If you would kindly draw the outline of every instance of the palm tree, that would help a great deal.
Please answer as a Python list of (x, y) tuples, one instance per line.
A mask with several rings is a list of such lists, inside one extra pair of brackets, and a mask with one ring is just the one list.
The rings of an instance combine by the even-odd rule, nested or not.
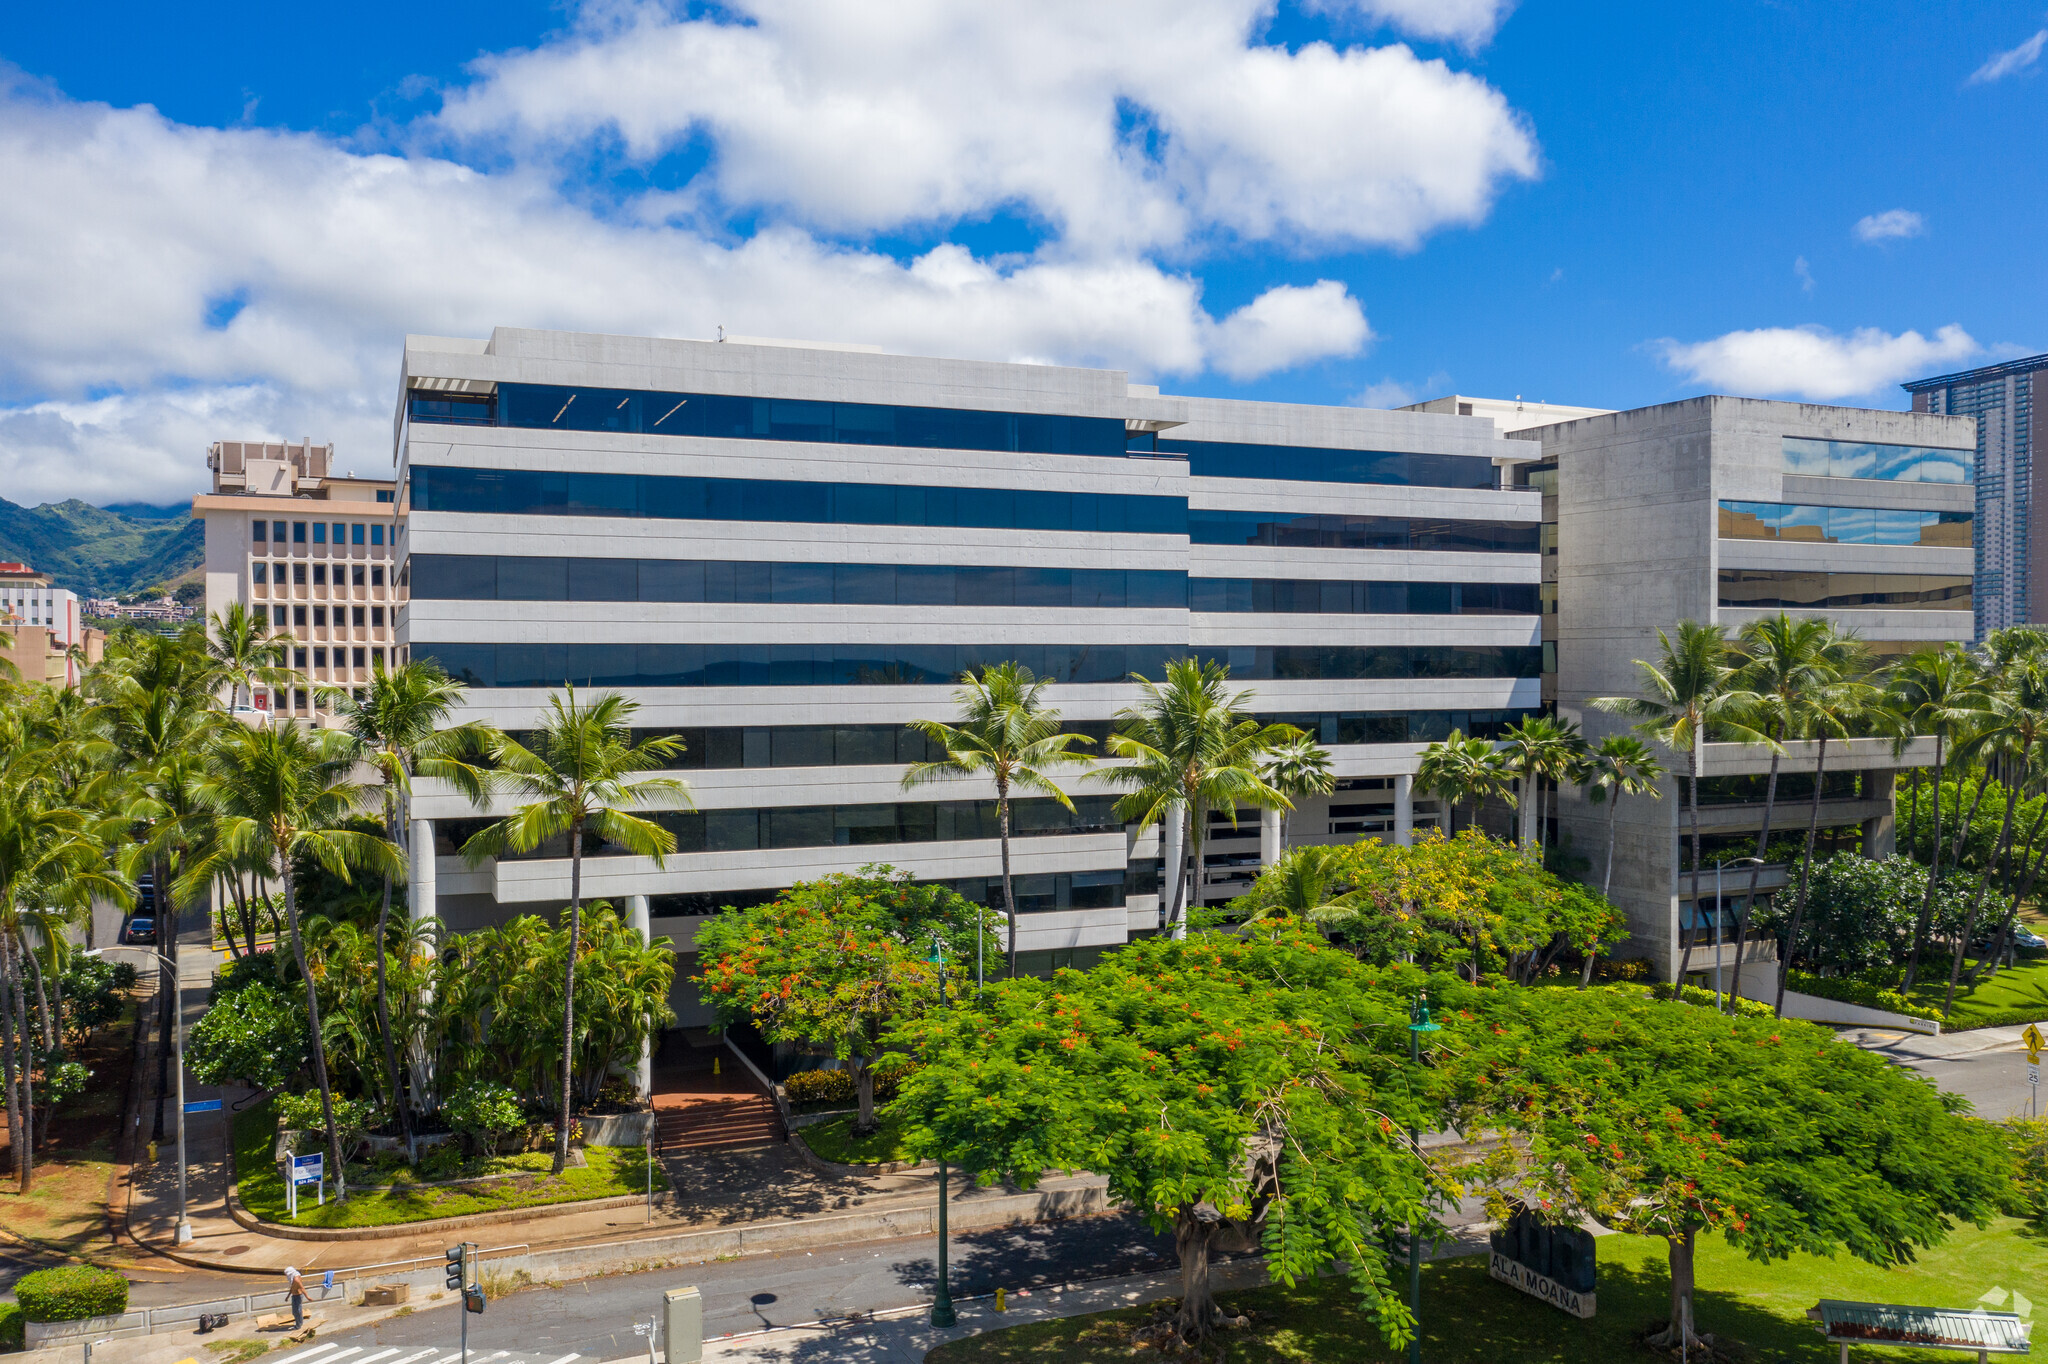
[(230, 706), (238, 704), (246, 691), (251, 707), (254, 703), (254, 685), (260, 680), (271, 686), (282, 685), (291, 675), (283, 667), (292, 636), (282, 632), (273, 633), (266, 617), (235, 601), (211, 616), (206, 651), (216, 666), (232, 680), (235, 689), (230, 693)]
[(1330, 753), (1318, 744), (1313, 736), (1303, 732), (1296, 738), (1277, 745), (1267, 755), (1261, 771), (1268, 784), (1288, 798), (1289, 806), (1280, 810), (1280, 849), (1284, 854), (1287, 844), (1287, 817), (1295, 802), (1304, 796), (1329, 794), (1336, 788)]
[(1519, 843), (1526, 849), (1534, 849), (1540, 856), (1543, 840), (1543, 787), (1545, 782), (1566, 780), (1586, 746), (1575, 723), (1544, 715), (1530, 715), (1504, 731), (1499, 752), (1505, 767), (1519, 780)]
[(1271, 751), (1301, 734), (1288, 725), (1262, 725), (1245, 714), (1253, 693), (1228, 691), (1228, 668), (1212, 660), (1170, 659), (1163, 683), (1132, 675), (1146, 696), (1139, 705), (1118, 711), (1117, 732), (1108, 739), (1108, 752), (1126, 763), (1097, 770), (1096, 778), (1127, 791), (1114, 808), (1118, 818), (1143, 828), (1171, 817), (1183, 820), (1183, 860), (1172, 873), (1167, 924), (1174, 937), (1186, 936), (1186, 908), (1199, 885), (1203, 824), (1208, 808), (1229, 808), (1234, 822), (1239, 804), (1263, 808), (1289, 808), (1288, 798), (1265, 780), (1259, 765)]
[(675, 778), (639, 776), (660, 769), (685, 750), (681, 737), (666, 734), (633, 743), (629, 724), (639, 705), (616, 693), (606, 693), (587, 703), (579, 702), (573, 685), (549, 697), (549, 709), (538, 716), (530, 747), (500, 733), (492, 742), (490, 787), (528, 802), (470, 837), (461, 852), (473, 865), (489, 857), (529, 851), (548, 839), (566, 837), (570, 868), (570, 928), (565, 968), (559, 1108), (553, 1171), (558, 1176), (566, 1166), (573, 1093), (575, 975), (581, 935), (581, 871), (585, 831), (660, 865), (676, 844), (671, 830), (627, 812), (657, 796), (689, 802), (688, 788)]
[(1910, 991), (1915, 982), (1932, 915), (1932, 901), (1941, 866), (1941, 780), (1949, 759), (1949, 746), (1960, 737), (1965, 737), (1984, 716), (1988, 700), (1986, 680), (1974, 657), (1959, 643), (1920, 651), (1908, 657), (1892, 672), (1886, 692), (1887, 702), (1898, 718), (1904, 734), (1930, 735), (1935, 739), (1935, 761), (1933, 769), (1932, 858), (1928, 882), (1917, 918), (1901, 991)]
[(2037, 769), (2048, 746), (2048, 659), (2030, 650), (2000, 671), (1999, 684), (1991, 694), (1986, 725), (1957, 753), (1960, 759), (1981, 756), (1987, 766), (1997, 761), (2008, 775), (2001, 828), (1991, 856), (1982, 867), (1978, 885), (1955, 943), (1943, 1011), (1944, 1018), (1951, 1013), (1961, 974), (1964, 955), (1974, 934), (1978, 912), (1994, 877), (2003, 874), (2011, 880), (2008, 864), (2013, 840), (2015, 810), (2027, 776)]
[(1781, 1017), (1792, 948), (1796, 944), (1805, 909), (1824, 790), (1826, 746), (1831, 737), (1847, 738), (1865, 721), (1888, 722), (1878, 687), (1862, 679), (1868, 670), (1868, 650), (1847, 631), (1834, 643), (1830, 665), (1837, 679), (1819, 688), (1808, 700), (1805, 712), (1807, 727), (1805, 736), (1818, 741), (1807, 832), (1792, 914), (1782, 952), (1774, 1008)]
[(1357, 917), (1359, 900), (1356, 890), (1333, 895), (1332, 890), (1344, 880), (1345, 848), (1309, 845), (1286, 850), (1275, 864), (1266, 870), (1244, 898), (1253, 901), (1253, 911), (1245, 920), (1246, 927), (1280, 915), (1325, 924), (1350, 922)]
[(1840, 680), (1840, 637), (1830, 621), (1812, 616), (1795, 621), (1781, 610), (1777, 615), (1745, 623), (1739, 633), (1737, 686), (1749, 695), (1751, 723), (1763, 733), (1771, 751), (1765, 802), (1747, 889), (1737, 916), (1736, 948), (1730, 1006), (1740, 997), (1742, 965), (1761, 872), (1769, 844), (1785, 738), (1804, 733), (1809, 727), (1809, 700)]
[(1512, 779), (1494, 743), (1453, 729), (1447, 739), (1427, 746), (1421, 754), (1415, 779), (1416, 789), (1445, 801), (1448, 808), (1450, 831), (1454, 833), (1456, 805), (1462, 801), (1472, 804), (1472, 828), (1478, 828), (1480, 808), (1488, 797), (1505, 794)]
[[(1050, 775), (1053, 767), (1087, 765), (1088, 756), (1072, 751), (1074, 744), (1093, 743), (1088, 737), (1060, 731), (1060, 713), (1048, 706), (1043, 696), (1052, 679), (1038, 677), (1021, 663), (1007, 662), (985, 667), (980, 675), (964, 672), (953, 698), (959, 713), (954, 725), (932, 720), (913, 720), (910, 725), (944, 756), (910, 765), (901, 781), (904, 790), (945, 778), (988, 776), (995, 784), (1001, 859), (1002, 892), (1008, 924), (1008, 976), (1015, 978), (1017, 962), (1018, 919), (1011, 877), (1011, 794), (1013, 789), (1036, 792), (1073, 811), (1072, 800)], [(982, 984), (981, 935), (977, 930), (976, 986)]]
[(1698, 807), (1699, 747), (1709, 737), (1729, 737), (1741, 742), (1761, 742), (1763, 737), (1738, 718), (1745, 698), (1735, 687), (1724, 627), (1682, 620), (1675, 638), (1658, 630), (1659, 661), (1635, 660), (1646, 687), (1640, 696), (1596, 698), (1590, 703), (1597, 708), (1638, 718), (1637, 730), (1657, 740), (1673, 753), (1685, 752), (1692, 851), (1691, 891), (1695, 928), (1691, 934), (1681, 932), (1682, 950), (1674, 981), (1683, 983), (1698, 930), (1701, 848)]
[[(1588, 757), (1582, 783), (1591, 798), (1604, 801), (1608, 805), (1606, 852), (1602, 884), (1602, 897), (1610, 899), (1618, 808), (1622, 795), (1661, 798), (1661, 780), (1666, 770), (1647, 746), (1631, 735), (1607, 735)], [(1582, 969), (1581, 986), (1589, 983), (1598, 949), (1589, 953)]]
[[(346, 1199), (345, 1158), (333, 1112), (333, 1098), (314, 974), (308, 968), (292, 870), (299, 861), (312, 862), (347, 881), (356, 870), (391, 875), (403, 872), (403, 856), (387, 841), (353, 827), (374, 810), (374, 792), (351, 779), (357, 760), (356, 744), (337, 731), (283, 724), (254, 729), (225, 725), (208, 751), (199, 797), (218, 823), (218, 846), (222, 857), (261, 856), (267, 873), (281, 881), (293, 958), (304, 985), (315, 1071), (338, 1196)], [(210, 884), (215, 868), (202, 862), (183, 878), (194, 891)]]
[[(372, 681), (359, 698), (348, 692), (336, 697), (335, 710), (360, 759), (376, 768), (382, 779), (384, 837), (404, 854), (408, 852), (408, 822), (402, 815), (414, 774), (444, 779), (480, 806), (488, 800), (484, 773), (463, 758), (490, 746), (496, 734), (490, 726), (473, 723), (444, 728), (448, 716), (461, 701), (465, 689), (431, 661), (413, 661), (387, 672), (380, 659), (373, 667)], [(390, 940), (391, 874), (384, 874), (376, 931), (376, 1008), (388, 1093), (393, 1096), (407, 1150), (413, 1150), (411, 1106), (401, 1091), (390, 1013), (386, 950)], [(412, 906), (416, 914), (432, 914), (434, 906)]]

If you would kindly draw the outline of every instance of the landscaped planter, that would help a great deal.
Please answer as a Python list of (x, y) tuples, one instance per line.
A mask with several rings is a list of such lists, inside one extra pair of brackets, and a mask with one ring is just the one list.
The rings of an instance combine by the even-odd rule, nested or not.
[(936, 1170), (935, 1164), (902, 1161), (867, 1164), (833, 1162), (819, 1156), (806, 1144), (797, 1130), (789, 1131), (789, 1144), (806, 1163), (825, 1173), (860, 1176), (868, 1176)]
[(588, 1146), (621, 1147), (645, 1146), (652, 1130), (654, 1114), (649, 1112), (581, 1116), (578, 1120), (582, 1127), (583, 1143)]

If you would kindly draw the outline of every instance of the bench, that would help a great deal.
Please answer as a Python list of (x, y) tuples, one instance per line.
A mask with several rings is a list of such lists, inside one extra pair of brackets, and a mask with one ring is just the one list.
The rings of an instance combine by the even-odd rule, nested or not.
[(1848, 1364), (1850, 1344), (1949, 1350), (1976, 1354), (1981, 1364), (1994, 1354), (2030, 1354), (2029, 1324), (2013, 1313), (1904, 1306), (1825, 1299), (1805, 1314), (1819, 1325), (1828, 1343), (1840, 1345), (1840, 1364)]

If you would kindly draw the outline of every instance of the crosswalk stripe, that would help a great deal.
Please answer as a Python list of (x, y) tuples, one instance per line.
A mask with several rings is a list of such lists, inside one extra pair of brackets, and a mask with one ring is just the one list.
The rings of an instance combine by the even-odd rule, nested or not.
[(424, 1360), (439, 1353), (439, 1348), (435, 1347), (417, 1352), (400, 1360), (392, 1361), (392, 1364), (414, 1364), (418, 1361)]
[(374, 1354), (368, 1355), (357, 1361), (356, 1364), (371, 1364), (375, 1361), (382, 1360), (398, 1353), (401, 1347), (391, 1347)]
[(289, 1356), (290, 1364), (296, 1364), (300, 1361), (308, 1360), (315, 1356), (338, 1348), (335, 1343), (326, 1343), (328, 1344), (317, 1345)]
[(570, 1364), (581, 1357), (578, 1353), (570, 1353), (547, 1363), (550, 1364)]

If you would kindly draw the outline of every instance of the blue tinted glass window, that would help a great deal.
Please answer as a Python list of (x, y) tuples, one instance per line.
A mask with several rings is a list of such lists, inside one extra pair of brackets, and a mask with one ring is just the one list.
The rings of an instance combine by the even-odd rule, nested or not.
[(1781, 440), (1785, 471), (1808, 475), (1891, 481), (1966, 484), (1974, 481), (1974, 451), (1968, 450), (1785, 437)]
[[(1159, 679), (1167, 659), (1186, 655), (1185, 643), (1102, 645), (972, 645), (478, 644), (419, 642), (414, 657), (433, 657), (457, 679), (478, 687), (554, 687), (564, 685), (668, 687), (816, 685), (952, 685), (962, 671), (1012, 659), (1062, 683), (1095, 684), (1121, 682), (1131, 673)], [(1532, 678), (1540, 675), (1541, 650), (1534, 646), (1243, 646), (1214, 651), (1240, 680), (1456, 678)]]
[(411, 471), (413, 507), (420, 511), (537, 515), (599, 515), (645, 518), (1083, 531), (1175, 535), (1187, 533), (1186, 499), (1166, 496), (999, 489), (910, 488), (882, 485), (614, 474), (569, 474), (416, 466)]
[(307, 523), (301, 522), (294, 522), (292, 528), (293, 532), (292, 537), (294, 543), (306, 543), (307, 537)]
[(1970, 512), (1947, 512), (1808, 506), (1723, 500), (1719, 505), (1719, 533), (1722, 538), (1798, 540), (1844, 544), (1904, 545), (1935, 547), (1970, 548), (1973, 542), (1974, 514)]
[(366, 541), (366, 526), (361, 523), (351, 523), (351, 531), (350, 540), (353, 545), (364, 545)]
[(1176, 440), (1161, 436), (1156, 440), (1156, 452), (1186, 455), (1190, 474), (1203, 477), (1246, 478), (1485, 489), (1497, 487), (1497, 474), (1491, 460), (1483, 457), (1222, 442)]
[(312, 523), (312, 544), (326, 544), (327, 523)]
[(268, 522), (258, 520), (253, 523), (253, 542), (258, 543), (264, 543), (266, 539)]
[(412, 420), (580, 431), (606, 431), (746, 439), (1109, 456), (1125, 454), (1124, 427), (1121, 418), (1002, 413), (949, 409), (543, 385), (501, 384), (495, 403), (414, 394), (409, 406)]
[(1192, 610), (1220, 612), (1355, 614), (1538, 614), (1538, 584), (1476, 584), (1264, 579), (1195, 579), (1189, 579), (1188, 594)]
[(1247, 544), (1298, 547), (1362, 549), (1459, 550), (1534, 554), (1538, 551), (1538, 523), (1276, 512), (1251, 512), (1192, 509), (1187, 513), (1189, 538), (1196, 544)]
[(380, 524), (371, 524), (370, 529), (370, 545), (375, 546), (380, 546), (384, 544), (384, 526)]
[(1972, 610), (1972, 577), (1958, 575), (1824, 573), (1779, 570), (1721, 569), (1719, 573), (1719, 602), (1723, 607), (1799, 610), (1933, 610), (1967, 612)]

